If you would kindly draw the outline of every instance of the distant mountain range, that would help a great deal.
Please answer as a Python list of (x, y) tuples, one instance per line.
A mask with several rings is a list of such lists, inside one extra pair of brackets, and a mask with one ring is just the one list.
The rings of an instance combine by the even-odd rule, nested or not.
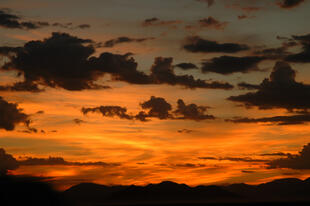
[(120, 204), (124, 205), (145, 204), (176, 204), (180, 203), (184, 204), (195, 203), (230, 203), (234, 202), (238, 203), (257, 202), (310, 202), (310, 178), (303, 180), (292, 178), (287, 179), (281, 179), (266, 183), (257, 185), (238, 184), (234, 184), (226, 186), (203, 186), (191, 187), (184, 184), (179, 184), (167, 181), (156, 184), (151, 184), (144, 186), (108, 186), (90, 183), (81, 183), (63, 192), (64, 196), (70, 200), (75, 202), (79, 205), (116, 205)]

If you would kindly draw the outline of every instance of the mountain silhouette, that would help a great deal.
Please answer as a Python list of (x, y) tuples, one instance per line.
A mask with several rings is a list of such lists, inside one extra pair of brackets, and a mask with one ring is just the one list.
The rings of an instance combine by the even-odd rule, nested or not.
[(34, 206), (69, 206), (69, 200), (67, 203), (66, 199), (62, 193), (54, 190), (49, 184), (42, 181), (42, 178), (25, 176), (4, 175), (0, 176), (0, 205), (7, 206), (21, 206), (25, 205)]
[(191, 187), (185, 184), (180, 184), (168, 181), (165, 181), (158, 184), (149, 184), (145, 186), (138, 186), (134, 185), (126, 186), (107, 186), (90, 183), (83, 183), (72, 187), (64, 192), (65, 196), (80, 203), (86, 203), (90, 205), (102, 205), (119, 204), (123, 205), (146, 204), (181, 204), (217, 203), (228, 203), (237, 202), (241, 203), (258, 202), (266, 202), (270, 201), (275, 202), (299, 202), (310, 201), (310, 178), (303, 181), (295, 178), (291, 178), (287, 179), (279, 179), (267, 183), (256, 185), (250, 185), (242, 183), (225, 186), (201, 186)]
[(166, 181), (158, 184), (151, 184), (144, 186), (137, 186), (133, 185), (127, 186), (107, 186), (90, 183), (83, 183), (72, 187), (64, 192), (66, 197), (70, 199), (75, 199), (76, 202), (92, 203), (100, 204), (98, 203), (121, 204), (132, 204), (165, 203), (201, 203), (223, 199), (232, 200), (240, 197), (218, 186), (206, 186), (190, 187), (184, 184), (179, 184), (172, 182)]

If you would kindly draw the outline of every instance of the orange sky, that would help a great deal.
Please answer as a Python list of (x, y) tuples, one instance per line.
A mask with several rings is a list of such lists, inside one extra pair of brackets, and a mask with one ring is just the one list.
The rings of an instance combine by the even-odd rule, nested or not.
[[(31, 127), (37, 128), (39, 132), (28, 132), (24, 124), (16, 124), (14, 130), (6, 130), (0, 126), (0, 147), (17, 159), (59, 157), (71, 162), (95, 162), (99, 161), (111, 164), (106, 166), (46, 165), (21, 166), (10, 173), (48, 177), (58, 188), (63, 189), (81, 182), (93, 182), (105, 184), (145, 184), (169, 180), (191, 185), (208, 184), (223, 184), (239, 182), (254, 184), (284, 177), (295, 177), (303, 179), (310, 176), (310, 170), (289, 168), (267, 169), (267, 161), (284, 157), (278, 156), (261, 156), (267, 153), (286, 153), (297, 154), (309, 142), (310, 132), (307, 121), (298, 124), (280, 125), (276, 122), (256, 123), (234, 123), (226, 120), (238, 117), (259, 118), (296, 115), (300, 107), (293, 102), (293, 114), (284, 106), (262, 109), (254, 105), (250, 108), (240, 106), (242, 102), (228, 101), (229, 97), (257, 91), (240, 89), (237, 85), (240, 81), (258, 85), (274, 71), (275, 63), (283, 57), (267, 58), (257, 64), (261, 71), (253, 70), (228, 74), (200, 71), (202, 61), (222, 56), (255, 56), (254, 52), (263, 49), (281, 47), (285, 41), (294, 41), (298, 45), (289, 49), (290, 54), (298, 53), (305, 43), (291, 36), (305, 36), (310, 32), (307, 28), (304, 19), (309, 18), (309, 2), (283, 9), (273, 1), (250, 1), (235, 0), (230, 4), (222, 0), (215, 1), (214, 5), (208, 6), (206, 2), (179, 0), (160, 3), (156, 1), (143, 2), (139, 0), (129, 1), (64, 1), (60, 4), (49, 0), (44, 3), (33, 0), (26, 3), (16, 0), (2, 2), (1, 8), (10, 8), (9, 13), (19, 15), (19, 21), (41, 21), (66, 23), (72, 22), (72, 28), (49, 26), (35, 29), (23, 28), (10, 28), (0, 24), (0, 60), (5, 55), (1, 53), (1, 47), (23, 47), (26, 42), (50, 38), (52, 32), (63, 32), (82, 39), (90, 39), (99, 44), (119, 37), (142, 38), (154, 37), (156, 39), (138, 42), (120, 43), (112, 47), (98, 47), (93, 55), (97, 57), (103, 52), (118, 54), (133, 53), (133, 57), (138, 64), (137, 69), (150, 76), (155, 57), (173, 57), (173, 65), (185, 62), (196, 64), (199, 69), (184, 70), (174, 67), (175, 75), (192, 75), (196, 79), (211, 81), (227, 82), (235, 87), (231, 90), (200, 88), (189, 89), (181, 85), (171, 85), (167, 83), (135, 84), (124, 81), (115, 81), (109, 72), (97, 80), (112, 89), (82, 89), (78, 91), (69, 90), (60, 86), (52, 87), (43, 83), (38, 87), (46, 89), (42, 92), (17, 91), (0, 91), (0, 96), (7, 102), (16, 103), (31, 120)], [(206, 114), (215, 116), (215, 119), (195, 120), (187, 118), (181, 119), (149, 117), (150, 121), (131, 120), (105, 116), (97, 112), (84, 115), (80, 109), (104, 106), (115, 106), (126, 107), (128, 114), (135, 115), (142, 109), (140, 104), (150, 99), (151, 96), (164, 98), (172, 106), (171, 115), (177, 107), (177, 100), (182, 99), (186, 104), (195, 104), (199, 106), (207, 106)], [(189, 52), (183, 46), (188, 36), (198, 36), (202, 39), (224, 43), (246, 44), (250, 49), (238, 52)], [(296, 74), (295, 81), (308, 86), (304, 101), (308, 104), (310, 77), (309, 62), (288, 62)], [(21, 69), (16, 66), (9, 71), (0, 68), (0, 86), (22, 81), (27, 77), (15, 76)], [(227, 22), (227, 26), (220, 29), (199, 26), (199, 20), (211, 16), (220, 22)], [(143, 20), (157, 17), (157, 25), (142, 26)], [(260, 8), (258, 11), (249, 12), (242, 9), (250, 6)], [(89, 24), (90, 28), (81, 29), (75, 27), (81, 24)], [(237, 16), (242, 14), (253, 17), (239, 20)], [(175, 27), (164, 21), (178, 21)], [(228, 158), (244, 158), (239, 162)], [(253, 159), (266, 161), (245, 161), (243, 159)], [(196, 29), (188, 30), (185, 26), (191, 26)], [(285, 37), (285, 40), (276, 39), (277, 36)], [(80, 119), (81, 123), (76, 123), (73, 119)], [(77, 8), (70, 8), (73, 2)], [(4, 57), (2, 62), (10, 61)]]

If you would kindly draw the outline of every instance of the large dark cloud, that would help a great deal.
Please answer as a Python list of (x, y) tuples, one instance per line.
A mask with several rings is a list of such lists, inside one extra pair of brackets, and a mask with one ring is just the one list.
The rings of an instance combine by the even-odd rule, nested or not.
[(202, 69), (201, 67), (202, 72), (213, 72), (223, 74), (225, 75), (234, 73), (238, 72), (245, 73), (252, 71), (260, 71), (260, 70), (257, 65), (257, 64), (263, 60), (264, 60), (264, 57), (256, 56), (235, 57), (233, 56), (221, 56), (219, 57), (215, 57), (202, 63)]
[(258, 91), (256, 92), (252, 92), (236, 96), (232, 96), (228, 98), (228, 100), (242, 103), (246, 106), (256, 106), (260, 109), (283, 108), (290, 110), (298, 109), (299, 110), (306, 110), (310, 108), (310, 85), (305, 84), (301, 83), (295, 81), (295, 77), (296, 73), (287, 62), (277, 62), (274, 67), (273, 70), (268, 79), (263, 80)]
[(151, 77), (153, 82), (157, 84), (182, 85), (181, 86), (188, 88), (203, 88), (224, 89), (231, 89), (234, 87), (228, 83), (216, 82), (218, 81), (206, 82), (205, 80), (197, 79), (193, 79), (195, 78), (191, 75), (176, 75), (174, 72), (172, 64), (173, 60), (174, 59), (170, 58), (156, 57), (154, 63), (151, 68)]
[(105, 42), (103, 46), (106, 47), (113, 47), (118, 44), (124, 43), (137, 42), (143, 42), (145, 41), (155, 39), (151, 37), (149, 38), (138, 38), (122, 37), (117, 37), (119, 38), (112, 39)]
[(133, 114), (127, 113), (127, 108), (118, 106), (103, 106), (95, 107), (91, 108), (83, 107), (81, 111), (85, 115), (90, 112), (100, 113), (104, 116), (109, 117), (114, 117), (116, 116), (122, 119), (132, 120), (147, 121), (151, 118), (155, 118), (163, 120), (165, 119), (178, 120), (193, 120), (198, 121), (212, 119), (216, 118), (212, 115), (206, 114), (208, 106), (199, 106), (195, 104), (190, 104), (186, 105), (182, 99), (177, 100), (177, 106), (176, 110), (172, 110), (172, 105), (165, 100), (164, 98), (160, 97), (151, 96), (149, 100), (140, 103), (140, 105), (143, 110), (137, 113), (138, 114)]
[(297, 155), (293, 155), (289, 154), (288, 157), (284, 158), (281, 158), (273, 160), (267, 163), (269, 169), (281, 168), (300, 169), (300, 170), (305, 169), (310, 169), (310, 143), (306, 144), (308, 145), (304, 145), (302, 150)]
[(48, 22), (32, 21), (22, 21), (20, 17), (14, 14), (11, 14), (9, 10), (4, 9), (0, 9), (0, 27), (8, 28), (13, 29), (37, 29), (49, 25)]
[(299, 5), (303, 2), (305, 1), (303, 0), (280, 0), (282, 1), (277, 3), (279, 7), (286, 9), (290, 9), (295, 7)]
[(110, 88), (95, 82), (106, 74), (110, 74), (113, 80), (118, 81), (122, 81), (134, 84), (159, 84), (180, 85), (189, 88), (205, 88), (230, 89), (234, 87), (227, 83), (223, 83), (215, 81), (211, 82), (206, 82), (205, 80), (195, 79), (190, 75), (175, 75), (172, 64), (172, 58), (167, 58), (157, 57), (151, 69), (151, 74), (149, 75), (137, 70), (138, 65), (129, 53), (123, 55), (119, 54), (114, 54), (106, 52), (102, 53), (97, 57), (93, 56), (95, 52), (96, 43), (89, 39), (83, 39), (64, 33), (52, 33), (52, 36), (41, 41), (31, 41), (27, 43), (22, 47), (0, 47), (0, 54), (9, 58), (9, 61), (2, 66), (1, 70), (17, 70), (21, 76), (22, 74), (25, 80), (17, 85), (2, 87), (2, 90), (18, 90), (39, 91), (36, 85), (40, 85), (71, 90), (95, 89)]
[(261, 118), (236, 118), (228, 120), (226, 121), (230, 121), (236, 123), (273, 123), (279, 125), (284, 125), (299, 124), (303, 124), (309, 122), (310, 122), (310, 114), (296, 114), (298, 115), (282, 116), (265, 117)]
[(148, 76), (137, 70), (137, 64), (129, 54), (122, 55), (109, 53), (103, 53), (98, 57), (91, 56), (96, 52), (91, 39), (81, 39), (65, 33), (53, 33), (52, 36), (42, 41), (31, 41), (27, 43), (21, 48), (11, 48), (10, 52), (15, 51), (15, 55), (9, 55), (10, 61), (3, 66), (2, 70), (14, 69), (22, 73), (27, 83), (40, 84), (52, 87), (58, 87), (70, 90), (95, 89), (108, 87), (96, 84), (95, 81), (107, 73), (112, 75), (112, 79), (125, 81), (131, 83), (149, 83)]
[(199, 23), (201, 27), (205, 27), (210, 29), (223, 30), (228, 24), (228, 22), (221, 22), (211, 16), (210, 16), (206, 18), (204, 18), (199, 20)]
[(310, 61), (310, 34), (306, 34), (306, 35), (297, 36), (292, 36), (293, 39), (299, 42), (299, 43), (302, 47), (302, 51), (298, 53), (289, 55), (284, 59), (287, 61), (301, 63), (309, 63)]
[(195, 104), (190, 104), (186, 105), (182, 99), (179, 99), (177, 102), (177, 109), (173, 112), (177, 115), (176, 116), (175, 118), (182, 119), (189, 119), (198, 121), (203, 120), (210, 119), (214, 119), (216, 118), (212, 115), (205, 114), (205, 111), (206, 113), (208, 107), (206, 106), (198, 106)]
[(193, 37), (188, 37), (184, 46), (182, 47), (186, 50), (190, 52), (199, 52), (210, 53), (214, 52), (229, 53), (235, 53), (241, 51), (248, 50), (249, 48), (247, 45), (234, 43), (219, 43), (215, 41), (212, 41), (200, 38), (199, 36), (191, 36)]
[(0, 96), (0, 129), (4, 129), (10, 131), (10, 130), (14, 130), (15, 126), (20, 123), (25, 123), (23, 124), (29, 125), (29, 115), (26, 114), (22, 112), (22, 109), (19, 109), (17, 104), (11, 103), (10, 103), (5, 100)]
[(6, 151), (2, 148), (0, 148), (0, 176), (6, 174), (8, 170), (14, 170), (18, 168), (19, 166), (17, 160), (11, 155), (6, 153)]

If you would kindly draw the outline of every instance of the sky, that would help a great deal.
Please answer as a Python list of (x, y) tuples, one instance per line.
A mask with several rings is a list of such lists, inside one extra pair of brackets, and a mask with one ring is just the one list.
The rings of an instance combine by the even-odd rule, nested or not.
[[(91, 182), (110, 185), (144, 185), (168, 180), (193, 186), (199, 185), (240, 183), (257, 184), (280, 178), (292, 177), (304, 179), (310, 176), (310, 112), (310, 33), (307, 20), (310, 16), (310, 2), (301, 0), (147, 0), (103, 0), (67, 0), (63, 1), (41, 0), (1, 0), (0, 5), (0, 146), (0, 170), (16, 175), (41, 176), (61, 190), (82, 182)], [(9, 166), (8, 158), (15, 161), (15, 166)]]

